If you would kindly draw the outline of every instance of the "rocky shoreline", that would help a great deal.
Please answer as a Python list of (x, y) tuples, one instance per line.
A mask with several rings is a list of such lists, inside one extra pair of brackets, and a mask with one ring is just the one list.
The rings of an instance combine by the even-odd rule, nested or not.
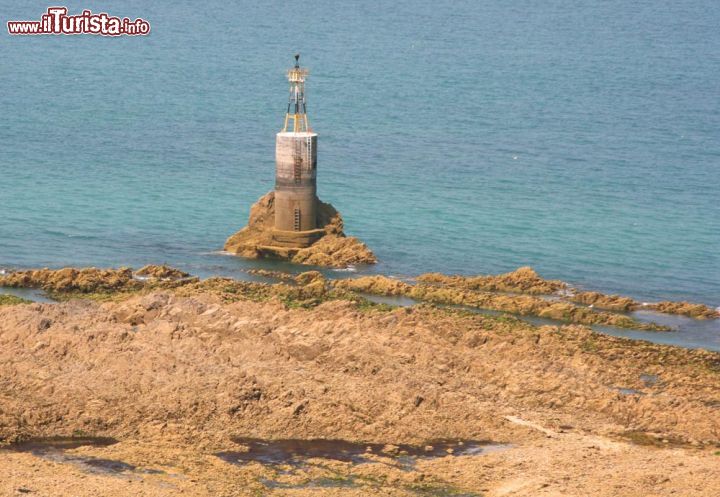
[[(386, 296), (403, 296), (422, 302), (461, 306), (505, 312), (522, 316), (532, 316), (587, 325), (596, 324), (648, 331), (669, 331), (666, 327), (652, 323), (636, 321), (624, 313), (640, 309), (704, 319), (720, 319), (720, 311), (703, 304), (666, 301), (655, 303), (640, 303), (628, 297), (577, 290), (567, 283), (557, 280), (544, 280), (529, 266), (506, 274), (486, 276), (448, 276), (437, 273), (420, 274), (412, 283), (381, 275), (328, 280), (319, 272), (311, 271), (295, 275), (278, 271), (248, 270), (249, 273), (279, 281), (285, 285), (305, 285), (309, 282), (314, 283), (313, 290), (319, 298), (332, 297), (332, 290)], [(131, 268), (110, 269), (84, 268), (44, 269), (7, 272), (0, 276), (0, 287), (32, 288), (41, 289), (58, 300), (81, 296), (100, 298), (125, 295), (129, 293), (161, 288), (177, 288), (200, 280), (180, 270), (166, 266), (147, 265), (134, 272)], [(283, 293), (282, 286), (275, 285), (275, 291)], [(210, 278), (207, 283), (223, 278)], [(256, 283), (258, 289), (267, 285)]]
[[(374, 495), (421, 496), (682, 495), (715, 496), (720, 490), (720, 353), (647, 343), (599, 334), (578, 322), (625, 315), (572, 303), (575, 293), (566, 283), (544, 280), (528, 268), (504, 275), (471, 278), (424, 274), (411, 283), (378, 276), (329, 281), (318, 272), (262, 274), (281, 281), (273, 284), (219, 278), (199, 279), (169, 267), (149, 266), (138, 270), (93, 268), (10, 272), (0, 277), (0, 286), (41, 288), (62, 302), (49, 304), (9, 301), (0, 306), (0, 423), (2, 495), (96, 495), (295, 495), (299, 496)], [(375, 447), (359, 460), (325, 454), (281, 463), (258, 460), (235, 465), (217, 454), (251, 450), (241, 438), (264, 439), (329, 439), (367, 443)], [(458, 303), (542, 314), (562, 308), (565, 325), (534, 326), (506, 315), (489, 316), (434, 304)], [(59, 452), (24, 451), (12, 443), (39, 437), (110, 437), (118, 443), (74, 446)], [(502, 450), (432, 457), (412, 456), (440, 440), (491, 441), (501, 444)], [(370, 302), (362, 294), (405, 295), (422, 301), (413, 307), (394, 307)], [(662, 306), (675, 313), (688, 306)], [(703, 309), (701, 317), (717, 317)]]
[(557, 280), (547, 280), (540, 278), (532, 268), (524, 267), (510, 273), (494, 276), (478, 276), (474, 277), (454, 276), (447, 276), (437, 273), (429, 273), (418, 276), (417, 280), (421, 282), (468, 290), (543, 295), (559, 294), (571, 302), (582, 304), (609, 311), (629, 312), (641, 309), (646, 310), (652, 310), (663, 313), (682, 315), (698, 319), (712, 319), (720, 317), (720, 311), (703, 304), (695, 304), (688, 302), (678, 302), (664, 301), (656, 303), (641, 303), (631, 298), (618, 295), (607, 295), (593, 291), (581, 291), (564, 282)]

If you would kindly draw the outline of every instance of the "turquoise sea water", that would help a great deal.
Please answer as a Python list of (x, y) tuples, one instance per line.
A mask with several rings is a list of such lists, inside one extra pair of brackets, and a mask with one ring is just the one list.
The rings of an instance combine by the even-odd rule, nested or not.
[[(116, 266), (166, 262), (199, 274), (234, 274), (259, 264), (217, 254), (226, 237), (245, 224), (251, 203), (273, 186), (274, 135), (281, 127), (287, 91), (284, 73), (297, 50), (311, 70), (308, 91), (310, 121), (319, 134), (319, 195), (343, 212), (348, 232), (368, 242), (382, 262), (371, 270), (399, 276), (431, 271), (451, 273), (499, 273), (530, 264), (546, 277), (559, 278), (589, 288), (647, 299), (686, 299), (720, 306), (720, 10), (716, 2), (531, 1), (261, 2), (134, 2), (64, 2), (74, 14), (85, 8), (151, 21), (150, 37), (110, 38), (83, 36), (0, 37), (0, 267)], [(50, 3), (2, 1), (3, 20), (38, 18)]]

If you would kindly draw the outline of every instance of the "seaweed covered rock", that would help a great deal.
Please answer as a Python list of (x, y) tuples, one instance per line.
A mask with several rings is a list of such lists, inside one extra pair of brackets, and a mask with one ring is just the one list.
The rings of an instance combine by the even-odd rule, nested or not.
[(371, 250), (363, 243), (354, 237), (349, 237), (334, 235), (326, 235), (309, 247), (298, 250), (291, 259), (292, 262), (301, 264), (332, 267), (346, 267), (351, 265), (364, 264), (373, 264), (377, 261)]
[(598, 292), (590, 291), (585, 292), (580, 292), (573, 295), (570, 300), (578, 303), (609, 310), (627, 312), (635, 309), (638, 307), (638, 303), (631, 298), (617, 295), (606, 295)]
[[(438, 287), (451, 288), (459, 290), (512, 293), (534, 295), (553, 295), (567, 301), (609, 311), (620, 312), (629, 312), (641, 309), (670, 314), (683, 315), (698, 319), (709, 319), (720, 318), (720, 311), (703, 304), (665, 301), (651, 304), (643, 304), (629, 297), (618, 295), (609, 295), (594, 291), (582, 291), (563, 281), (542, 279), (531, 267), (521, 267), (514, 271), (498, 275), (484, 275), (472, 276), (446, 275), (439, 273), (428, 273), (418, 276), (417, 280), (421, 283)], [(559, 312), (552, 312), (553, 316)]]
[(318, 271), (309, 271), (301, 273), (296, 277), (295, 276), (295, 281), (300, 285), (307, 285), (319, 281), (324, 282), (325, 280), (324, 276)]
[[(420, 301), (446, 305), (458, 305), (511, 313), (526, 316), (536, 316), (568, 322), (589, 325), (597, 324), (652, 331), (668, 331), (668, 328), (652, 323), (644, 323), (624, 315), (598, 311), (559, 300), (550, 300), (532, 295), (515, 295), (470, 289), (459, 283), (461, 277), (446, 277), (442, 275), (432, 275), (432, 283), (423, 282), (413, 285), (381, 275), (376, 275), (333, 281), (334, 288), (363, 293), (391, 296), (401, 295)], [(451, 284), (445, 285), (440, 282), (440, 278), (448, 278)]]
[(409, 284), (396, 279), (381, 275), (374, 275), (372, 276), (365, 276), (354, 278), (343, 279), (334, 281), (334, 286), (337, 288), (363, 293), (390, 296), (407, 296), (412, 295), (413, 287)]
[(142, 284), (133, 279), (132, 269), (128, 268), (112, 269), (84, 268), (80, 269), (72, 268), (65, 268), (56, 270), (46, 269), (17, 271), (0, 277), (0, 286), (32, 288), (40, 288), (47, 291), (58, 292), (85, 292), (108, 291), (137, 288)]
[(546, 280), (542, 278), (530, 267), (521, 267), (514, 271), (499, 275), (461, 276), (457, 275), (449, 276), (438, 273), (429, 273), (421, 275), (417, 278), (420, 282), (464, 289), (497, 292), (505, 292), (535, 294), (551, 294), (567, 288), (568, 284), (557, 280)]
[(21, 304), (30, 303), (31, 301), (14, 295), (0, 294), (0, 306), (5, 305), (16, 305)]
[(595, 310), (559, 300), (550, 300), (530, 295), (511, 295), (489, 292), (477, 291), (423, 284), (411, 286), (411, 291), (407, 296), (419, 300), (443, 304), (460, 305), (512, 313), (524, 316), (535, 316), (586, 325), (605, 325), (650, 331), (669, 331), (668, 327), (652, 323), (641, 322), (625, 315)]
[(103, 295), (129, 293), (152, 288), (173, 288), (198, 279), (174, 268), (166, 266), (146, 266), (135, 273), (142, 278), (136, 278), (131, 268), (108, 269), (88, 268), (80, 268), (44, 269), (16, 271), (0, 276), (0, 286), (22, 288), (36, 288), (41, 289), (51, 294), (56, 298), (66, 298), (82, 294), (87, 297), (91, 294)]
[(283, 281), (292, 281), (296, 278), (293, 274), (281, 271), (277, 271), (262, 269), (251, 269), (246, 272), (252, 275), (266, 278), (271, 279), (275, 279)]
[(313, 243), (305, 247), (288, 246), (279, 242), (273, 237), (274, 225), (274, 192), (270, 192), (262, 197), (252, 206), (247, 226), (227, 239), (224, 248), (226, 252), (253, 259), (268, 258), (281, 259), (300, 264), (334, 267), (345, 267), (356, 264), (374, 264), (377, 260), (371, 250), (363, 243), (355, 237), (346, 237), (342, 217), (332, 205), (318, 201), (318, 224), (320, 228), (316, 234), (317, 238)]
[(649, 305), (644, 308), (655, 310), (659, 312), (671, 314), (683, 315), (699, 319), (713, 319), (720, 318), (720, 312), (704, 304), (695, 304), (688, 302), (681, 301), (681, 302), (665, 301)]
[(166, 280), (171, 279), (169, 280), (185, 278), (190, 277), (190, 274), (175, 268), (165, 265), (147, 265), (135, 272), (136, 276)]
[(617, 295), (607, 295), (597, 292), (580, 292), (573, 295), (570, 299), (571, 301), (592, 306), (597, 308), (625, 312), (634, 311), (639, 309), (650, 310), (667, 314), (682, 315), (697, 319), (715, 319), (720, 317), (720, 312), (704, 304), (699, 304), (682, 301), (678, 302), (669, 301), (647, 304), (640, 303), (631, 298)]

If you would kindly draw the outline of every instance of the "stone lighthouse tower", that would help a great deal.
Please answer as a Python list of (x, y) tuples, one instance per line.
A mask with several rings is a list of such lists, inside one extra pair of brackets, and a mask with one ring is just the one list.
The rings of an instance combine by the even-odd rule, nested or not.
[(287, 73), (289, 84), (289, 100), (282, 130), (276, 134), (276, 170), (274, 191), (262, 196), (251, 208), (247, 225), (227, 239), (224, 248), (227, 252), (251, 258), (270, 258), (287, 260), (296, 263), (320, 266), (341, 267), (356, 264), (372, 264), (377, 261), (371, 250), (357, 238), (345, 236), (344, 223), (340, 213), (330, 204), (318, 200), (316, 186), (317, 134), (312, 131), (307, 114), (305, 86), (308, 71), (299, 65), (299, 55), (295, 55), (295, 65)]
[(283, 246), (304, 247), (311, 244), (325, 232), (317, 227), (318, 205), (316, 188), (317, 134), (313, 132), (308, 121), (305, 91), (305, 81), (308, 74), (307, 69), (299, 67), (299, 53), (295, 58), (295, 66), (288, 71), (289, 91), (289, 100), (283, 128), (276, 136), (275, 215), (273, 237), (275, 244)]

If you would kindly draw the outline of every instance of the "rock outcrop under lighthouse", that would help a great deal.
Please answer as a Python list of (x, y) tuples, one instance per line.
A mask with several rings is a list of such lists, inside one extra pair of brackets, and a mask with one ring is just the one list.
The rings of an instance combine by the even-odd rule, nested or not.
[(345, 267), (355, 264), (373, 264), (378, 260), (368, 247), (355, 237), (347, 237), (343, 231), (343, 221), (339, 212), (331, 205), (317, 200), (317, 226), (322, 232), (315, 242), (304, 248), (279, 245), (276, 236), (274, 238), (275, 206), (275, 192), (270, 192), (258, 200), (251, 208), (248, 225), (227, 239), (224, 247), (226, 251), (240, 256), (257, 259), (262, 258), (280, 259), (300, 264), (334, 267)]

